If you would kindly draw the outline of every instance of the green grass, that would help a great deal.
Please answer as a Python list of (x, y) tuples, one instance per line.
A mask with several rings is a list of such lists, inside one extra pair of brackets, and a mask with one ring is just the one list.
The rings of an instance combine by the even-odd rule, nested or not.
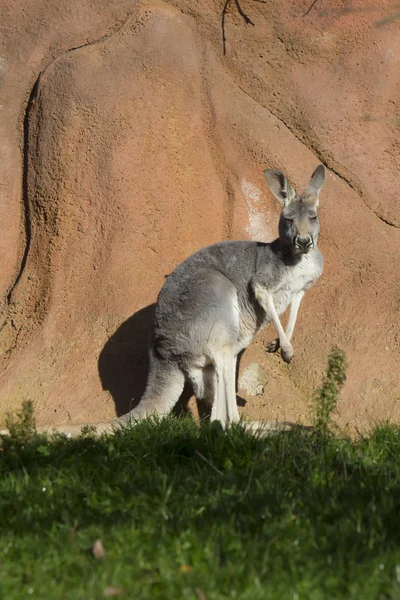
[[(27, 403), (20, 416), (8, 422), (11, 437), (3, 438), (0, 455), (0, 598), (27, 598), (67, 600), (110, 598), (108, 597), (210, 600), (228, 598), (244, 600), (400, 599), (400, 449), (399, 430), (384, 425), (358, 441), (332, 435), (332, 418), (345, 377), (345, 355), (335, 349), (329, 359), (327, 373), (313, 403), (315, 431), (307, 432), (297, 429), (259, 439), (237, 426), (224, 433), (218, 424), (198, 426), (188, 419), (149, 420), (112, 436), (95, 438), (88, 432), (75, 441), (59, 437), (48, 439), (35, 433), (31, 408)], [(96, 560), (89, 550), (96, 539), (102, 540), (106, 555)]]
[[(0, 592), (2, 598), (79, 599), (104, 599), (115, 587), (127, 598), (185, 598), (198, 600), (224, 598), (255, 599), (400, 598), (400, 443), (398, 431), (389, 427), (376, 429), (369, 438), (355, 442), (296, 431), (256, 439), (238, 427), (225, 434), (217, 427), (198, 427), (188, 420), (170, 419), (157, 423), (148, 421), (113, 437), (47, 440), (37, 436), (24, 441), (4, 440), (1, 457), (0, 498)], [(101, 539), (107, 556), (96, 561), (88, 550), (96, 538)]]

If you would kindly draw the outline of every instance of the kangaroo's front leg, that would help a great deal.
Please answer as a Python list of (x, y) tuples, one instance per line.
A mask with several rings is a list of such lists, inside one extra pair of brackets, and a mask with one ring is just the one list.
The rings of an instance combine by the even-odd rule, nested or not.
[(302, 299), (304, 295), (304, 291), (300, 291), (293, 295), (292, 302), (290, 306), (289, 318), (286, 330), (286, 335), (289, 341), (291, 340), (293, 335), (294, 329), (296, 323), (298, 312)]
[(279, 342), (281, 350), (281, 354), (282, 358), (285, 362), (290, 363), (294, 355), (294, 351), (292, 345), (283, 328), (275, 307), (272, 293), (263, 285), (255, 283), (253, 286), (254, 293), (257, 300), (266, 313), (267, 317), (272, 321), (279, 337)]
[[(286, 330), (286, 336), (289, 341), (291, 341), (293, 335), (294, 329), (296, 323), (298, 312), (302, 299), (304, 295), (304, 291), (301, 291), (293, 295), (292, 301), (290, 307), (289, 318)], [(278, 337), (277, 339), (267, 344), (267, 352), (276, 352), (280, 347), (280, 341)]]

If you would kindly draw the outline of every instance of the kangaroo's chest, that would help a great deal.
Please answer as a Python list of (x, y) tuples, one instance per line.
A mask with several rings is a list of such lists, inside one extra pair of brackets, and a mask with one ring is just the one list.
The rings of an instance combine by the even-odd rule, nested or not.
[(288, 267), (283, 274), (279, 287), (273, 295), (275, 307), (278, 314), (282, 314), (292, 301), (294, 295), (311, 287), (320, 276), (323, 268), (322, 255), (318, 252), (314, 252), (304, 257), (298, 265), (292, 267)]

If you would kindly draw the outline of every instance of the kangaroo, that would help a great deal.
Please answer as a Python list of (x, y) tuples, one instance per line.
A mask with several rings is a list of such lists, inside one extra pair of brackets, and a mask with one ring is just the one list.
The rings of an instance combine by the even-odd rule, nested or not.
[[(266, 347), (269, 352), (280, 351), (283, 360), (289, 364), (295, 355), (291, 341), (300, 305), (305, 292), (321, 276), (323, 269), (323, 258), (317, 246), (319, 227), (317, 211), (320, 191), (325, 181), (325, 168), (320, 164), (315, 170), (303, 195), (297, 195), (286, 176), (275, 170), (266, 170), (264, 174), (271, 193), (283, 204), (279, 222), (279, 237), (271, 243), (248, 241), (224, 241), (201, 249), (182, 262), (166, 280), (159, 294), (155, 311), (150, 351), (150, 366), (146, 389), (137, 407), (127, 414), (113, 421), (95, 424), (97, 431), (109, 430), (153, 414), (163, 416), (171, 411), (181, 395), (186, 380), (191, 383), (196, 398), (209, 404), (211, 408), (211, 420), (218, 420), (224, 428), (239, 420), (235, 384), (236, 362), (238, 354), (247, 347), (260, 329), (270, 322), (274, 324), (278, 337)], [(286, 332), (281, 324), (280, 316), (290, 304), (290, 310)]]
[[(319, 192), (325, 180), (325, 169), (321, 164), (315, 171), (304, 193), (298, 197), (286, 177), (278, 171), (266, 170), (264, 174), (270, 190), (283, 206), (279, 222), (279, 237), (271, 243), (248, 241), (225, 241), (203, 248), (181, 263), (167, 279), (157, 300), (150, 353), (150, 370), (145, 392), (139, 404), (125, 419), (135, 419), (152, 414), (164, 415), (170, 412), (179, 398), (186, 380), (191, 383), (195, 396), (211, 405), (211, 420), (219, 420), (223, 427), (239, 420), (235, 385), (236, 357), (246, 347), (261, 328), (272, 321), (279, 337), (266, 348), (273, 353), (280, 348), (283, 361), (290, 363), (294, 354), (291, 341), (299, 307), (305, 291), (318, 279), (323, 269), (323, 258), (317, 246), (319, 227), (317, 211)], [(282, 326), (279, 317), (290, 304), (290, 313), (286, 332)]]

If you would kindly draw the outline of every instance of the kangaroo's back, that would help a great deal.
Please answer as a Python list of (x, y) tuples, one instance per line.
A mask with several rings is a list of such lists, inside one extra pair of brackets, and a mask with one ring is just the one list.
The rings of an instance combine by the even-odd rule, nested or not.
[(191, 352), (191, 346), (196, 345), (196, 352), (202, 337), (205, 344), (212, 335), (209, 328), (220, 331), (222, 322), (234, 323), (237, 328), (241, 319), (254, 322), (253, 336), (256, 330), (260, 312), (259, 307), (249, 292), (249, 285), (256, 272), (265, 269), (274, 269), (274, 264), (277, 260), (269, 244), (247, 241), (230, 241), (218, 243), (200, 250), (181, 263), (166, 280), (157, 300), (153, 330), (153, 342), (158, 348), (164, 341), (174, 356), (183, 352)]

